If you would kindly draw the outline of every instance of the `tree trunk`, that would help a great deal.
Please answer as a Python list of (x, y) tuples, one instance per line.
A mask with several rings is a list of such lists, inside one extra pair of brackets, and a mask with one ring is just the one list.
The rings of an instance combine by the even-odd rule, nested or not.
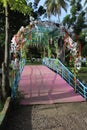
[(44, 52), (43, 57), (45, 57), (45, 46), (43, 47), (44, 51), (43, 54)]
[(58, 43), (55, 43), (56, 51), (56, 57), (57, 59), (59, 54), (58, 47)]
[(49, 43), (47, 48), (48, 50), (48, 58), (52, 57), (51, 56), (51, 50), (49, 45)]
[(5, 10), (5, 52), (4, 63), (2, 65), (2, 99), (5, 100), (6, 100), (7, 97), (10, 96), (10, 90), (9, 77), (9, 38), (8, 34), (10, 33), (8, 33), (9, 29), (8, 18), (8, 8), (6, 5)]

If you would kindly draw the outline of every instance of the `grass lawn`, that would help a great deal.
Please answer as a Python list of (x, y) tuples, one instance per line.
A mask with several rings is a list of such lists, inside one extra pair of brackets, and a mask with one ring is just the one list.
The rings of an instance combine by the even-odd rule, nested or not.
[(41, 65), (42, 63), (42, 61), (41, 60), (37, 62), (38, 61), (31, 62), (27, 60), (26, 63), (26, 65)]
[(78, 78), (80, 81), (84, 81), (87, 82), (87, 72), (86, 75), (82, 74), (79, 75)]
[(78, 78), (79, 80), (87, 82), (87, 67), (82, 67), (78, 74)]

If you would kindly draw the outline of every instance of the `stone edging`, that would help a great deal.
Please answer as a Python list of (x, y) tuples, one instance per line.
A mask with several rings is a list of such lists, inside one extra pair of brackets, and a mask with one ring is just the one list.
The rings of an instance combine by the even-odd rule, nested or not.
[(5, 116), (9, 106), (10, 100), (11, 102), (11, 97), (8, 97), (4, 105), (3, 109), (0, 113), (0, 126)]

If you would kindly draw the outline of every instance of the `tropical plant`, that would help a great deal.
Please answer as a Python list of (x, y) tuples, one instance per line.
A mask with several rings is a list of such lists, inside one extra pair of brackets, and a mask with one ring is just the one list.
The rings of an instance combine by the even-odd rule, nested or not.
[(45, 4), (47, 8), (47, 13), (49, 18), (51, 15), (56, 15), (54, 16), (59, 15), (61, 14), (61, 8), (63, 8), (66, 12), (67, 10), (67, 5), (69, 5), (65, 2), (68, 0), (64, 1), (66, 0), (46, 0)]
[[(73, 33), (78, 35), (78, 38), (80, 34), (81, 35), (83, 29), (86, 27), (85, 22), (85, 11), (83, 9), (81, 2), (81, 0), (71, 0), (70, 5), (71, 5), (70, 14), (65, 16), (63, 20), (63, 24), (68, 26), (70, 32), (70, 28), (71, 26), (73, 31), (72, 33), (73, 35)], [(74, 37), (72, 36), (74, 39), (75, 41), (76, 39), (75, 34)], [(82, 42), (85, 42), (80, 39), (82, 38), (78, 39), (79, 40)]]
[[(47, 15), (50, 19), (51, 15), (58, 16), (58, 20), (59, 18), (59, 17), (61, 14), (61, 8), (63, 8), (66, 12), (67, 10), (67, 8), (69, 0), (46, 0), (44, 4), (45, 4), (46, 8)], [(34, 0), (35, 5), (37, 6), (40, 1), (41, 0)]]
[[(85, 11), (82, 5), (82, 0), (71, 0), (70, 4), (71, 8), (70, 10), (70, 14), (65, 17), (64, 16), (63, 22), (64, 26), (68, 27), (67, 28), (67, 31), (70, 35), (72, 38), (74, 42), (75, 40), (78, 44), (79, 48), (79, 53), (80, 51), (79, 55), (82, 54), (80, 55), (84, 55), (86, 54), (86, 50), (87, 46), (86, 47), (85, 37), (86, 33), (84, 31), (86, 26), (85, 17), (86, 19), (85, 12)], [(68, 57), (66, 57), (66, 61), (68, 59), (69, 61), (70, 57), (70, 53), (67, 49), (66, 51), (68, 52), (66, 52), (68, 55)]]

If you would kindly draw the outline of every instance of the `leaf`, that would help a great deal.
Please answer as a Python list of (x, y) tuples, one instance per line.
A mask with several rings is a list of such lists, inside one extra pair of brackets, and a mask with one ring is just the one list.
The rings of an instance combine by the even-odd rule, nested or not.
[(4, 8), (7, 4), (7, 0), (0, 0), (1, 3), (3, 3)]
[(4, 7), (8, 4), (11, 10), (18, 10), (16, 11), (20, 12), (24, 14), (28, 14), (31, 13), (31, 9), (32, 10), (30, 6), (27, 5), (27, 0), (0, 0), (1, 4), (2, 2)]

